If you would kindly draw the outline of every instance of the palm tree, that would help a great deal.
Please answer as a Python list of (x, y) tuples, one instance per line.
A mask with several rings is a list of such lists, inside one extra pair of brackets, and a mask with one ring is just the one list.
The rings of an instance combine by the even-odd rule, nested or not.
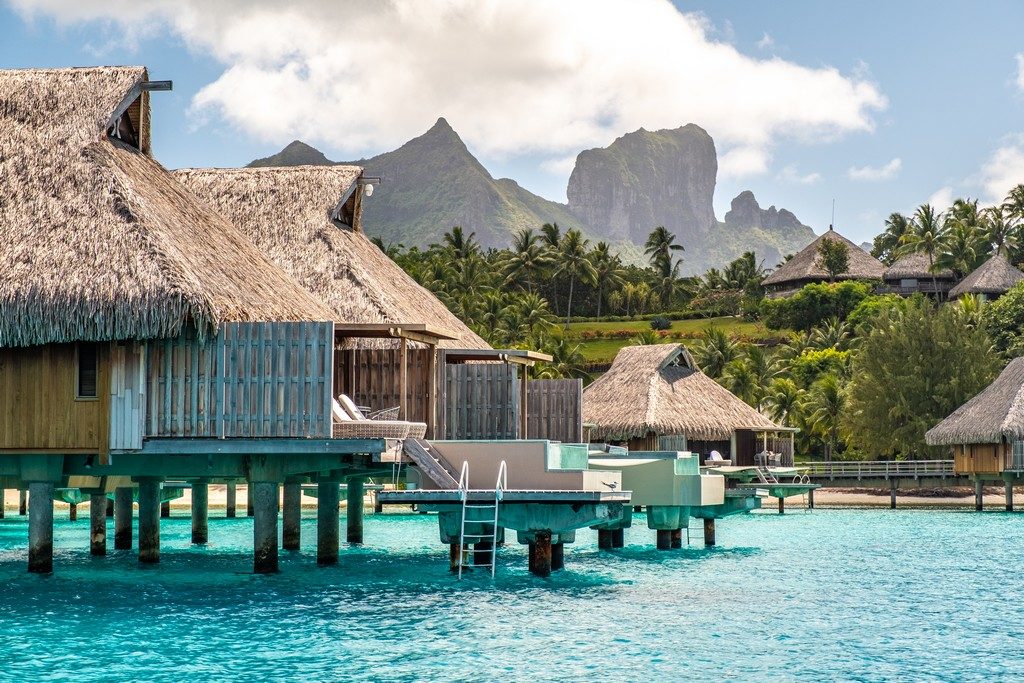
[(579, 344), (574, 344), (562, 336), (556, 336), (544, 346), (544, 351), (554, 357), (551, 362), (539, 364), (536, 374), (537, 378), (577, 378), (589, 380), (590, 376), (586, 371), (586, 358), (581, 352)]
[(846, 395), (840, 380), (835, 374), (828, 373), (813, 384), (809, 393), (807, 401), (808, 421), (816, 433), (826, 439), (826, 460), (831, 461), (839, 441), (839, 431), (841, 419), (846, 403)]
[[(491, 331), (492, 333), (500, 328), (504, 318), (508, 304), (506, 297), (499, 292), (488, 292), (483, 298), (482, 304), (479, 315), (478, 323), (486, 329)], [(489, 337), (492, 335), (484, 335)]]
[(722, 374), (718, 381), (730, 391), (742, 400), (755, 408), (758, 401), (759, 386), (757, 376), (748, 359), (744, 358), (737, 358), (726, 365)]
[(541, 243), (541, 238), (530, 229), (522, 229), (516, 233), (510, 253), (501, 263), (502, 273), (505, 279), (505, 284), (517, 284), (521, 286), (525, 281), (527, 291), (533, 293), (538, 280), (544, 276), (551, 268), (553, 261), (550, 249)]
[(396, 259), (404, 249), (404, 245), (392, 243), (385, 244), (379, 236), (371, 237), (371, 242), (376, 246), (387, 256), (392, 260), (396, 260)]
[(946, 226), (945, 216), (929, 204), (923, 204), (916, 210), (911, 222), (911, 230), (903, 236), (903, 245), (900, 256), (911, 253), (925, 253), (929, 259), (929, 270), (932, 274), (933, 286), (933, 291), (938, 291), (937, 282), (935, 275), (935, 262), (945, 238)]
[(903, 241), (904, 237), (910, 230), (910, 220), (900, 212), (893, 212), (885, 222), (885, 229), (882, 234), (875, 237), (871, 254), (882, 261), (887, 265), (891, 265), (896, 259), (896, 254)]
[(480, 253), (480, 248), (479, 244), (475, 239), (475, 232), (471, 232), (466, 236), (461, 226), (454, 226), (451, 230), (443, 235), (443, 240), (446, 246), (451, 252), (455, 260), (460, 261), (466, 260)]
[(671, 305), (686, 288), (680, 277), (681, 260), (673, 263), (669, 260), (658, 262), (655, 268), (658, 272), (656, 282), (663, 308), (668, 309)]
[(541, 228), (542, 239), (547, 246), (556, 250), (560, 245), (562, 237), (560, 229), (557, 223), (545, 223)]
[(639, 330), (636, 335), (630, 339), (630, 345), (653, 345), (662, 343), (663, 339), (652, 329)]
[(516, 311), (520, 326), (529, 331), (531, 337), (535, 339), (553, 325), (552, 314), (545, 299), (534, 293), (529, 293), (518, 297), (511, 305)]
[[(987, 226), (985, 237), (996, 254), (1016, 248), (1020, 243), (1020, 220), (1011, 203), (991, 207), (986, 210)], [(1018, 186), (1015, 190), (1024, 188), (1024, 186)]]
[(775, 378), (768, 388), (765, 398), (765, 403), (772, 417), (780, 421), (783, 426), (793, 426), (802, 409), (806, 393), (790, 378)]
[(951, 221), (951, 225), (946, 234), (935, 262), (936, 271), (951, 270), (959, 280), (980, 265), (979, 260), (985, 256), (982, 236), (978, 230), (958, 221)]
[(846, 351), (850, 338), (850, 329), (846, 321), (833, 316), (815, 328), (812, 334), (811, 341), (813, 347), (820, 350), (830, 348), (834, 348), (839, 351)]
[(1024, 221), (1024, 184), (1019, 184), (1011, 189), (1001, 207), (1006, 214), (1012, 217), (1017, 221)]
[(671, 264), (672, 260), (672, 253), (676, 251), (683, 251), (685, 247), (675, 242), (676, 237), (663, 226), (657, 226), (649, 235), (645, 243), (644, 248), (645, 253), (649, 258), (652, 265), (659, 269), (664, 264)]
[(601, 317), (602, 304), (605, 292), (614, 290), (624, 284), (625, 271), (618, 256), (611, 254), (608, 243), (601, 241), (596, 244), (591, 256), (591, 261), (596, 272), (598, 292), (597, 309), (597, 317)]
[(698, 365), (705, 374), (714, 379), (721, 377), (727, 365), (738, 357), (739, 351), (737, 344), (720, 328), (712, 326), (703, 330), (703, 336), (694, 347), (694, 356)]
[(568, 326), (571, 318), (572, 301), (575, 282), (579, 281), (586, 284), (595, 284), (597, 275), (595, 268), (588, 257), (587, 250), (589, 240), (585, 239), (580, 231), (574, 229), (568, 231), (562, 239), (559, 248), (559, 263), (557, 272), (563, 273), (569, 277), (569, 285), (568, 300), (566, 312), (566, 327)]
[(766, 390), (770, 384), (782, 371), (781, 362), (766, 346), (752, 344), (747, 347), (745, 354), (745, 362), (755, 380), (755, 388), (751, 395), (750, 403), (760, 410), (762, 406)]

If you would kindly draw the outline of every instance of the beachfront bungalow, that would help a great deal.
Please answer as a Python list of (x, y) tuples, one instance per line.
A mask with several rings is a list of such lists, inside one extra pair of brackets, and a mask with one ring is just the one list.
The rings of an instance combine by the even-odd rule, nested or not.
[(882, 279), (885, 271), (885, 266), (860, 247), (837, 232), (830, 225), (828, 231), (820, 236), (765, 278), (763, 285), (766, 291), (766, 296), (775, 298), (789, 296), (808, 284), (826, 282), (830, 280), (828, 272), (820, 265), (819, 246), (825, 240), (837, 241), (847, 246), (849, 254), (849, 265), (848, 270), (838, 276), (837, 280), (863, 280)]
[(989, 300), (997, 298), (1024, 279), (1024, 273), (1013, 266), (1002, 252), (997, 252), (983, 264), (969, 274), (959, 283), (949, 291), (949, 298), (954, 299), (966, 294), (976, 295), (985, 300)]
[(782, 451), (784, 465), (792, 465), (792, 443), (790, 438), (776, 438), (793, 431), (778, 425), (734, 395), (701, 371), (682, 344), (624, 346), (617, 354), (609, 370), (583, 391), (583, 421), (591, 426), (590, 441), (626, 446), (632, 451), (689, 451), (699, 454), (702, 465), (714, 450), (735, 466), (752, 467), (757, 463), (755, 455), (767, 449)]
[[(158, 562), (161, 482), (171, 478), (193, 482), (193, 523), (205, 533), (207, 483), (249, 480), (255, 518), (255, 571), (276, 570), (278, 485), (288, 477), (318, 477), (337, 493), (340, 473), (373, 468), (385, 446), (385, 438), (337, 438), (332, 396), (335, 312), (285, 273), (216, 210), (199, 201), (150, 156), (150, 92), (170, 89), (170, 82), (150, 80), (144, 67), (0, 70), (0, 314), (0, 487), (30, 489), (30, 571), (47, 572), (52, 568), (53, 488), (72, 484), (93, 496), (92, 552), (104, 554), (106, 494), (115, 490), (116, 537), (131, 546), (132, 487), (139, 487), (139, 560)], [(320, 528), (326, 550), (337, 554), (337, 518)]]
[(903, 296), (910, 296), (918, 293), (944, 300), (957, 279), (955, 275), (949, 268), (933, 271), (928, 255), (920, 252), (906, 255), (895, 262), (885, 270), (882, 277), (883, 283), (877, 292), (881, 294), (897, 294)]

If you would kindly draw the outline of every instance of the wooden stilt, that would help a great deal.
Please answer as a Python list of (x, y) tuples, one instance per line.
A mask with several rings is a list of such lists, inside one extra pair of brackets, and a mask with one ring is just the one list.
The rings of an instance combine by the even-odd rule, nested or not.
[(552, 569), (552, 554), (551, 531), (537, 531), (535, 534), (535, 541), (530, 544), (531, 550), (529, 571), (535, 575), (541, 577), (549, 577)]
[(715, 521), (713, 518), (703, 519), (704, 533), (704, 542), (706, 547), (712, 547), (716, 545), (715, 532)]
[(807, 503), (808, 509), (814, 510), (814, 489), (810, 489), (807, 494)]
[(76, 503), (69, 503), (69, 521), (77, 521), (77, 513), (78, 511)]
[(170, 501), (163, 501), (160, 505), (160, 518), (170, 518), (171, 514)]
[(19, 516), (27, 516), (27, 502), (28, 494), (27, 490), (19, 490)]
[(450, 562), (450, 571), (453, 573), (458, 573), (460, 564), (462, 563), (462, 545), (456, 542), (449, 544), (450, 556), (449, 558)]
[(785, 514), (785, 498), (781, 496), (778, 499), (778, 514)]
[(252, 494), (254, 513), (254, 572), (258, 574), (276, 573), (278, 569), (278, 486), (277, 482), (261, 482), (252, 482), (250, 489)]
[(890, 508), (895, 510), (897, 507), (897, 495), (898, 483), (896, 479), (890, 479)]
[(473, 565), (491, 565), (493, 543), (490, 541), (481, 541), (473, 545)]
[(1013, 512), (1014, 508), (1013, 495), (1013, 483), (1012, 479), (1005, 480), (1005, 508), (1007, 512)]
[(979, 477), (975, 481), (975, 503), (976, 511), (983, 511), (983, 482)]
[(656, 546), (658, 550), (670, 550), (672, 546), (672, 530), (664, 530), (660, 529), (656, 531)]

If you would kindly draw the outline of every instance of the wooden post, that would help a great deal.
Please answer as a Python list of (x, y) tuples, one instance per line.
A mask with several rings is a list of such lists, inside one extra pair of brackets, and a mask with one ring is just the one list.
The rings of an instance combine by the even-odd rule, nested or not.
[(282, 547), (286, 550), (299, 550), (301, 539), (301, 484), (297, 481), (286, 481), (284, 485), (283, 500), (283, 520)]
[(1013, 483), (1012, 479), (1007, 479), (1005, 482), (1005, 508), (1007, 512), (1013, 512), (1014, 508), (1013, 493)]
[(197, 481), (192, 483), (191, 496), (192, 538), (192, 543), (201, 545), (208, 543), (208, 483), (204, 481)]
[(236, 504), (237, 486), (235, 482), (229, 482), (226, 486), (226, 518), (236, 518)]
[(347, 542), (351, 544), (361, 544), (363, 540), (364, 487), (365, 479), (357, 477), (348, 479), (346, 494), (347, 506), (346, 516), (347, 520)]
[(251, 483), (250, 490), (252, 494), (254, 513), (254, 572), (258, 574), (276, 573), (278, 569), (278, 486), (277, 482), (266, 482), (260, 481)]
[(682, 528), (671, 530), (671, 549), (682, 549)]
[(713, 518), (703, 519), (704, 529), (704, 542), (706, 547), (712, 547), (716, 545), (715, 532), (715, 521)]
[(427, 349), (427, 383), (426, 406), (426, 421), (428, 426), (427, 435), (428, 439), (436, 438), (437, 414), (437, 356), (438, 354), (436, 346), (430, 345)]
[(27, 490), (21, 489), (23, 490), (19, 490), (19, 515), (23, 516), (27, 515), (27, 500), (28, 494)]
[(133, 487), (116, 487), (114, 505), (115, 511), (115, 522), (114, 545), (115, 550), (130, 550), (133, 543), (132, 539), (133, 531), (132, 527), (133, 509)]
[(522, 364), (522, 379), (520, 383), (520, 389), (521, 393), (520, 400), (520, 439), (528, 439), (528, 388), (530, 366), (526, 364)]
[(551, 571), (564, 570), (564, 543), (561, 542), (551, 545)]
[(613, 548), (624, 548), (624, 529), (615, 529), (611, 531), (611, 542)]
[(983, 511), (983, 481), (979, 478), (975, 478), (975, 505), (976, 511)]
[(552, 569), (552, 548), (551, 537), (552, 535), (550, 531), (537, 531), (535, 534), (535, 541), (530, 544), (530, 556), (529, 571), (535, 575), (541, 577), (549, 577)]
[(890, 478), (890, 508), (895, 510), (897, 507), (897, 498), (898, 480), (894, 478)]
[(139, 479), (139, 491), (138, 495), (139, 513), (138, 531), (139, 539), (139, 563), (158, 563), (160, 559), (160, 535), (159, 531), (160, 519), (160, 479), (147, 477)]
[(400, 353), (401, 357), (400, 362), (399, 385), (399, 420), (408, 420), (408, 405), (407, 401), (408, 387), (408, 340), (403, 336), (400, 340)]
[(5, 495), (6, 491), (0, 486), (0, 519), (3, 519), (5, 515)]
[(246, 488), (247, 508), (247, 517), (254, 517), (253, 496), (253, 491), (252, 482), (247, 482)]
[(340, 527), (339, 514), (339, 480), (318, 481), (317, 540), (317, 563), (322, 566), (337, 564), (338, 560)]
[(670, 550), (672, 546), (672, 530), (664, 530), (660, 529), (656, 531), (656, 546), (658, 550)]
[(90, 554), (94, 556), (106, 556), (106, 515), (108, 498), (102, 493), (92, 493), (90, 497)]
[(69, 503), (69, 521), (77, 521), (77, 503)]
[(809, 489), (807, 496), (807, 501), (808, 509), (814, 510), (814, 489)]
[(598, 537), (598, 549), (611, 549), (613, 546), (613, 531), (606, 529), (597, 529)]
[(781, 494), (778, 498), (778, 510), (779, 514), (785, 514), (785, 498)]
[(52, 482), (31, 482), (29, 486), (31, 498), (31, 504), (29, 508), (29, 548), (28, 571), (32, 573), (40, 573), (47, 574), (52, 573), (53, 565), (53, 496), (54, 486)]

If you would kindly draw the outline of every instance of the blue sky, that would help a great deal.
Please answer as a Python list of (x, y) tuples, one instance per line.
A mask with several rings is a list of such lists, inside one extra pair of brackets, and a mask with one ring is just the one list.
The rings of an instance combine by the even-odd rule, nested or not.
[(335, 159), (356, 158), (391, 149), (445, 115), (494, 176), (510, 176), (537, 193), (562, 201), (573, 154), (586, 147), (601, 145), (640, 126), (655, 128), (697, 123), (713, 133), (723, 161), (715, 201), (720, 219), (739, 190), (752, 189), (762, 205), (786, 207), (819, 232), (827, 227), (835, 198), (837, 227), (854, 240), (870, 240), (891, 210), (907, 211), (930, 198), (943, 205), (958, 195), (990, 199), (1024, 178), (1024, 84), (1018, 55), (1024, 54), (1024, 2), (760, 2), (756, 1), (660, 2), (529, 3), (512, 17), (501, 14), (509, 5), (443, 0), (443, 12), (423, 1), (397, 0), (392, 15), (373, 5), (302, 0), (292, 4), (141, 0), (132, 3), (46, 0), (0, 0), (0, 67), (138, 63), (149, 65), (152, 78), (173, 78), (175, 91), (155, 96), (154, 153), (167, 166), (235, 166), (276, 151), (293, 138), (307, 140)]

